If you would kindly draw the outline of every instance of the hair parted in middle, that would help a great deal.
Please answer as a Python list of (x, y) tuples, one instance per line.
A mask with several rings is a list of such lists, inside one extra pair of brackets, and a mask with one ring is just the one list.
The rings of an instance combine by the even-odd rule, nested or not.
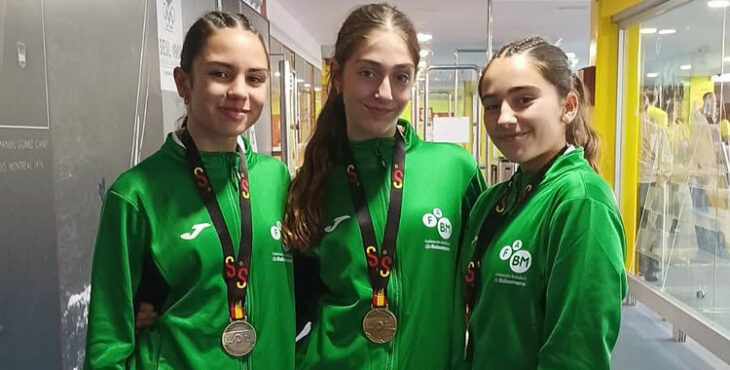
[(323, 200), (327, 178), (334, 159), (338, 156), (342, 143), (347, 142), (345, 107), (342, 96), (335, 88), (333, 80), (340, 77), (345, 64), (366, 38), (374, 31), (392, 31), (399, 35), (407, 46), (415, 67), (420, 61), (420, 48), (414, 26), (405, 14), (392, 5), (381, 3), (360, 6), (352, 11), (344, 21), (338, 33), (332, 60), (333, 64), (329, 78), (328, 98), (317, 119), (316, 126), (305, 150), (303, 164), (290, 186), (283, 226), (283, 243), (295, 251), (306, 251), (321, 240), (324, 224)]

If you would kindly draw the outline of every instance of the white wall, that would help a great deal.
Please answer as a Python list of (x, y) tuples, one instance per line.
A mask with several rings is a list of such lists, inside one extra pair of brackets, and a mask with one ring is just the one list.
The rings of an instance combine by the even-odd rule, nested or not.
[(278, 0), (267, 0), (267, 15), (270, 22), (270, 34), (285, 45), (317, 68), (321, 68), (322, 59), (321, 54), (321, 45), (309, 31), (304, 27), (297, 20), (287, 9), (282, 6)]

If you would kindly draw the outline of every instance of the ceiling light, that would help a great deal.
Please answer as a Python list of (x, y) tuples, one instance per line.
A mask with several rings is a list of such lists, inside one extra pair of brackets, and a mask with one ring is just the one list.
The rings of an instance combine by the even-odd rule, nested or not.
[(730, 62), (730, 56), (726, 56), (728, 57), (724, 57), (723, 60), (725, 62)]
[(273, 73), (274, 77), (280, 77), (281, 73), (277, 71), (278, 72), (275, 72)]
[(658, 77), (658, 73), (647, 73), (646, 76), (648, 78), (654, 78)]
[(418, 68), (425, 68), (426, 66), (426, 62), (423, 60), (421, 60), (418, 65)]
[(570, 5), (560, 6), (561, 5), (557, 6), (557, 9), (561, 11), (570, 10), (582, 10), (587, 9), (587, 5)]
[(304, 88), (309, 89), (311, 86), (311, 84), (307, 83), (305, 83), (304, 86)]
[(657, 29), (655, 28), (642, 28), (640, 31), (641, 34), (653, 34), (657, 32)]
[(299, 78), (295, 80), (299, 83), (305, 82), (305, 80), (300, 78)]
[(317, 86), (315, 88), (314, 86), (314, 91), (316, 92), (320, 92), (322, 90), (321, 87)]
[(712, 75), (711, 77), (711, 81), (716, 82), (730, 82), (730, 73), (725, 73), (721, 75), (720, 74)]
[(691, 70), (692, 68), (692, 66), (688, 64), (686, 65), (682, 65), (679, 67), (681, 71), (682, 70)]
[(427, 49), (421, 49), (419, 53), (420, 57), (424, 58), (429, 56), (431, 53), (431, 51)]
[(712, 0), (707, 3), (708, 7), (713, 8), (724, 8), (730, 6), (730, 1), (726, 0)]
[(418, 32), (417, 37), (419, 43), (430, 41), (433, 37), (431, 34), (425, 33), (419, 33)]
[(677, 32), (676, 29), (663, 29), (658, 31), (658, 33), (661, 35), (666, 35), (673, 34)]

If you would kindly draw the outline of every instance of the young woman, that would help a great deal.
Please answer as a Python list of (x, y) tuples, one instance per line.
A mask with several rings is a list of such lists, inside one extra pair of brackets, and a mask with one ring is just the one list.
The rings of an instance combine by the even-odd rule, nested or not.
[(466, 329), (462, 322), (457, 327), (454, 368), (495, 369), (608, 369), (610, 355), (619, 331), (621, 302), (626, 293), (626, 277), (624, 269), (625, 237), (621, 218), (609, 186), (596, 172), (597, 137), (588, 119), (588, 106), (581, 81), (572, 73), (564, 52), (539, 38), (530, 38), (507, 45), (498, 52), (483, 72), (480, 84), (486, 129), (492, 140), (507, 158), (519, 164), (520, 170), (508, 181), (492, 187), (480, 197), (470, 215), (461, 261), (464, 295), (458, 302), (456, 311), (466, 315)]
[(409, 100), (419, 58), (419, 47), (413, 25), (400, 11), (390, 5), (372, 4), (357, 8), (345, 20), (338, 34), (332, 68), (329, 95), (305, 154), (303, 166), (291, 185), (284, 225), (285, 244), (300, 253), (295, 263), (295, 273), (298, 319), (300, 323), (312, 321), (311, 333), (298, 344), (297, 369), (446, 369), (449, 365), (451, 330), (455, 316), (451, 302), (456, 274), (456, 264), (463, 220), (483, 187), (483, 179), (470, 153), (455, 145), (422, 142), (409, 123), (398, 118)]
[[(294, 318), (291, 255), (282, 248), (280, 230), (289, 179), (285, 166), (272, 158), (255, 154), (241, 134), (259, 118), (267, 92), (268, 56), (260, 37), (242, 14), (211, 12), (199, 19), (188, 32), (183, 45), (180, 67), (173, 71), (178, 91), (188, 107), (182, 129), (169, 135), (159, 151), (120, 176), (108, 192), (103, 209), (94, 257), (86, 359), (86, 368), (265, 369), (291, 369), (294, 365)], [(140, 302), (151, 302), (159, 314), (152, 326), (135, 334), (135, 314)]]

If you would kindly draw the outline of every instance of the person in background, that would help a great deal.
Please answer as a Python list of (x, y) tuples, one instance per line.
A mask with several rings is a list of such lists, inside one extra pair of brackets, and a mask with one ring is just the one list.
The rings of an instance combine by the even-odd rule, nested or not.
[(650, 91), (650, 92), (645, 93), (647, 103), (645, 109), (646, 114), (651, 121), (653, 123), (658, 126), (666, 128), (668, 127), (668, 116), (667, 112), (657, 107), (657, 98), (654, 92)]
[(714, 92), (708, 92), (703, 95), (702, 101), (703, 101), (702, 109), (702, 113), (705, 118), (709, 124), (715, 124), (719, 122), (718, 115), (718, 109), (717, 98)]

